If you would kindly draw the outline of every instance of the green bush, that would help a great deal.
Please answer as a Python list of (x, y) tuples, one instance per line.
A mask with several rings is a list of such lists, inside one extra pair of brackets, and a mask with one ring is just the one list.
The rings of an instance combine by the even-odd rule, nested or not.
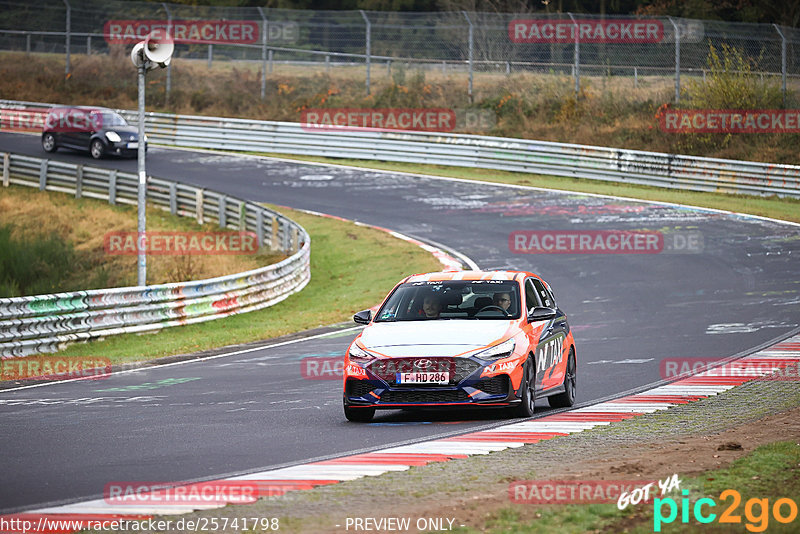
[(13, 236), (13, 225), (0, 226), (0, 297), (11, 297), (56, 292), (61, 291), (64, 281), (68, 276), (76, 259), (76, 255), (73, 246), (59, 237), (56, 233), (20, 238)]

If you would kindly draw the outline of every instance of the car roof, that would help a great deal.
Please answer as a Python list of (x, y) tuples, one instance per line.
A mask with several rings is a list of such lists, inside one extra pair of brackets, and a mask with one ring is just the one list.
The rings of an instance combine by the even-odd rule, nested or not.
[(532, 273), (523, 271), (510, 271), (506, 270), (500, 271), (471, 271), (446, 271), (417, 274), (407, 277), (403, 282), (443, 281), (460, 280), (472, 281), (475, 280), (522, 280), (529, 276), (541, 278)]

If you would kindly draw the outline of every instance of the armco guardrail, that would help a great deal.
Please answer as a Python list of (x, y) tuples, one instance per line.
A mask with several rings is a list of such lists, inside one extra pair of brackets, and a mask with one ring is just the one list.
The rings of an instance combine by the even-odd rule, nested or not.
[[(153, 141), (173, 146), (320, 156), (458, 166), (542, 174), (656, 186), (678, 189), (800, 197), (800, 166), (758, 163), (529, 140), (471, 135), (406, 131), (363, 131), (317, 128), (291, 123), (151, 113), (147, 115), (147, 133)], [(135, 113), (122, 111), (130, 121), (135, 120)]]
[[(324, 129), (298, 123), (263, 121), (241, 119), (148, 113), (146, 117), (146, 131), (151, 141), (172, 146), (319, 156), (459, 166), (542, 174), (637, 184), (688, 190), (800, 197), (800, 166), (730, 160), (520, 139), (458, 134), (403, 131)], [(0, 100), (0, 108), (47, 108), (50, 104)], [(117, 110), (133, 123), (138, 121), (134, 111)]]
[[(211, 279), (169, 284), (81, 291), (48, 295), (0, 299), (0, 356), (5, 357), (55, 351), (67, 343), (123, 333), (140, 332), (174, 326), (202, 322), (268, 307), (301, 290), (310, 280), (310, 239), (306, 231), (294, 221), (264, 207), (219, 193), (157, 178), (148, 178), (147, 202), (181, 216), (195, 217), (199, 223), (214, 221), (221, 227), (256, 232), (259, 245), (286, 252), (289, 257), (281, 262), (254, 270)], [(107, 200), (112, 203), (137, 205), (138, 178), (135, 174), (0, 152), (2, 159), (2, 186), (13, 184)]]

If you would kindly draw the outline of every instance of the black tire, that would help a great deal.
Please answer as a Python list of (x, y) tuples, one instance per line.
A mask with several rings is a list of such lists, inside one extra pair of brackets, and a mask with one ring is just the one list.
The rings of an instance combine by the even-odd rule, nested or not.
[(513, 416), (526, 418), (534, 416), (535, 406), (535, 362), (531, 357), (526, 363), (524, 368), (523, 379), (521, 386), (521, 404), (513, 408), (512, 412)]
[(55, 152), (58, 149), (55, 137), (52, 133), (45, 133), (42, 137), (42, 146), (45, 151), (49, 153)]
[(90, 153), (94, 159), (101, 159), (105, 154), (105, 147), (103, 143), (100, 139), (94, 139), (90, 145)]
[(563, 385), (566, 390), (562, 393), (548, 397), (549, 405), (554, 408), (567, 408), (573, 406), (575, 401), (576, 387), (577, 382), (576, 377), (576, 363), (574, 349), (571, 348), (569, 354), (565, 376)]
[(374, 407), (358, 407), (356, 408), (344, 405), (344, 414), (348, 421), (365, 423), (371, 421), (376, 411)]

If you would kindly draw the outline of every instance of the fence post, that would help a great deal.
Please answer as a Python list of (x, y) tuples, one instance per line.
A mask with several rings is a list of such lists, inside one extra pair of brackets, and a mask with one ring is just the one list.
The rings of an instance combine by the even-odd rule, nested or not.
[(634, 68), (634, 88), (638, 88), (638, 69), (635, 65)]
[(574, 88), (576, 100), (578, 96), (580, 88), (580, 72), (579, 68), (580, 62), (579, 29), (578, 25), (572, 13), (568, 13), (569, 16), (573, 23), (575, 35), (574, 54), (574, 61), (573, 70), (575, 87)]
[(261, 89), (261, 99), (265, 100), (266, 84), (266, 79), (267, 75), (266, 68), (267, 55), (268, 33), (268, 21), (261, 7), (256, 7), (262, 19), (262, 66)]
[(70, 52), (71, 30), (71, 6), (67, 0), (62, 0), (66, 7), (65, 50), (65, 76), (69, 77), (71, 68), (70, 59)]
[(670, 16), (668, 18), (673, 26), (675, 35), (675, 103), (678, 104), (680, 96), (680, 30), (678, 26)]
[(473, 80), (474, 40), (474, 31), (473, 24), (466, 11), (462, 11), (468, 24), (468, 56), (469, 74), (468, 95), (471, 103), (473, 101)]
[(212, 68), (213, 52), (213, 44), (209, 44), (208, 47), (207, 63), (207, 67), (210, 69)]
[(787, 63), (786, 65), (787, 57), (787, 42), (785, 36), (777, 24), (772, 25), (780, 36), (782, 41), (781, 50), (781, 63), (782, 85), (783, 104), (783, 108), (786, 108), (786, 101)]
[(364, 19), (366, 26), (366, 32), (365, 53), (366, 57), (365, 61), (366, 71), (366, 94), (370, 95), (370, 77), (371, 55), (371, 24), (364, 10), (359, 10), (363, 19)]
[(86, 54), (87, 56), (91, 55), (91, 41), (92, 37), (91, 35), (87, 35), (87, 39), (86, 50), (87, 48)]
[(30, 54), (31, 48), (31, 34), (27, 32), (26, 33), (26, 54)]
[[(166, 81), (165, 107), (169, 106), (169, 96), (171, 89), (171, 68), (172, 62), (171, 60), (167, 66)], [(168, 28), (167, 30), (169, 35), (172, 36), (173, 33), (172, 28), (172, 17), (169, 8), (165, 2), (162, 2), (162, 5), (167, 14), (167, 24)]]
[(268, 73), (272, 75), (273, 69), (273, 62), (274, 50), (270, 49), (268, 52)]

